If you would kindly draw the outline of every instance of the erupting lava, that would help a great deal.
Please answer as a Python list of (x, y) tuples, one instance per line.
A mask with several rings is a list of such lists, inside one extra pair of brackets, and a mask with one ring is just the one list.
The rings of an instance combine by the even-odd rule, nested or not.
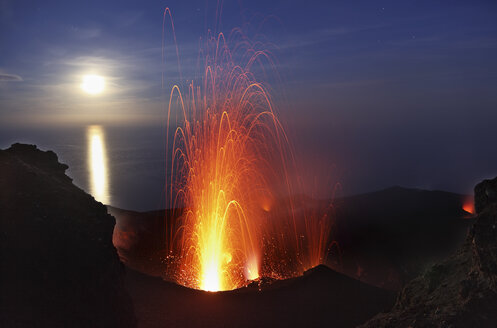
[[(329, 245), (330, 221), (326, 214), (319, 217), (310, 214), (306, 203), (294, 196), (301, 191), (289, 172), (294, 170), (295, 163), (287, 137), (274, 111), (274, 107), (265, 85), (256, 79), (257, 72), (264, 75), (276, 73), (272, 58), (268, 52), (258, 49), (242, 34), (240, 29), (234, 29), (227, 41), (223, 33), (208, 36), (201, 46), (199, 60), (200, 74), (189, 83), (186, 94), (177, 84), (171, 89), (167, 117), (168, 133), (166, 163), (169, 207), (182, 210), (179, 222), (168, 227), (168, 273), (180, 284), (209, 291), (228, 290), (240, 287), (260, 276), (283, 278), (301, 274), (304, 270), (323, 262)], [(166, 9), (164, 17), (169, 14), (174, 32), (170, 10)], [(264, 63), (271, 68), (268, 73)]]

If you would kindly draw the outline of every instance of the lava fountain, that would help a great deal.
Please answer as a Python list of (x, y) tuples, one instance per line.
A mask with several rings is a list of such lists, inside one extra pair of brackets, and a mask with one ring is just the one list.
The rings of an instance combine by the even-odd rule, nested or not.
[[(168, 272), (179, 284), (208, 291), (231, 290), (245, 285), (249, 281), (264, 276), (282, 278), (294, 276), (324, 261), (329, 241), (330, 222), (326, 214), (319, 217), (309, 215), (305, 204), (297, 200), (298, 184), (289, 176), (295, 162), (287, 136), (278, 118), (266, 85), (257, 79), (258, 72), (265, 76), (276, 71), (273, 59), (269, 52), (257, 49), (242, 33), (240, 29), (234, 29), (226, 40), (224, 33), (211, 34), (200, 44), (199, 75), (186, 83), (187, 90), (175, 84), (170, 91), (167, 113), (167, 136), (166, 165), (169, 207), (182, 210), (177, 223), (167, 227)], [(170, 12), (167, 8), (163, 16), (169, 15), (174, 35), (174, 26)]]

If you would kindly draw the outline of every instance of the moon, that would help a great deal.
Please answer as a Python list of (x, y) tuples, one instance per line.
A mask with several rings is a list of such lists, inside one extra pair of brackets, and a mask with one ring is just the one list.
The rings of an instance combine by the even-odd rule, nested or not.
[(105, 88), (105, 80), (103, 76), (97, 75), (89, 74), (91, 75), (84, 75), (82, 81), (81, 85), (81, 89), (85, 92), (92, 95), (96, 95), (102, 93)]

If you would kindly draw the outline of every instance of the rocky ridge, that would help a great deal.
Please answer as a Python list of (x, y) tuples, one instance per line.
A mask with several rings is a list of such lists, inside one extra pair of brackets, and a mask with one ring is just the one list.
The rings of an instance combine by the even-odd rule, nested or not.
[(35, 145), (15, 144), (0, 152), (0, 326), (5, 327), (135, 327), (136, 323), (131, 300), (124, 287), (124, 268), (112, 243), (112, 236), (115, 220), (108, 214), (105, 206), (74, 185), (65, 172), (67, 165), (59, 163), (56, 153), (40, 151)]
[(475, 188), (475, 207), (477, 214), (475, 223), (471, 229), (464, 244), (454, 255), (430, 268), (427, 272), (412, 281), (401, 291), (391, 312), (379, 314), (361, 327), (444, 327), (451, 328), (468, 327), (493, 328), (497, 327), (497, 178), (481, 182)]

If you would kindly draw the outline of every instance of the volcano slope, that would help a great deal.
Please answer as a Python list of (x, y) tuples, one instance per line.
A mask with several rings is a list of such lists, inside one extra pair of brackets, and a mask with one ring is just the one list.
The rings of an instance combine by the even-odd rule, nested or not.
[(435, 265), (424, 274), (410, 282), (401, 292), (391, 312), (378, 315), (362, 327), (366, 328), (381, 327), (448, 327), (455, 328), (470, 327), (493, 328), (497, 327), (497, 178), (490, 180), (486, 180), (475, 186), (475, 208), (477, 212), (477, 216), (463, 246), (453, 255), (447, 259)]
[(396, 187), (393, 187), (379, 191), (336, 199), (333, 204), (335, 222), (333, 236), (340, 246), (341, 260), (340, 271), (365, 282), (380, 287), (398, 291), (407, 283), (425, 271), (435, 263), (448, 257), (463, 245), (468, 231), (474, 221), (473, 215), (463, 210), (464, 203), (468, 201), (472, 202), (472, 196), (462, 195), (449, 192)]
[[(331, 247), (328, 256), (328, 265), (340, 272), (377, 287), (398, 291), (408, 282), (423, 272), (433, 264), (450, 256), (464, 243), (466, 235), (474, 220), (471, 214), (463, 210), (463, 203), (472, 197), (448, 192), (392, 187), (381, 191), (335, 199), (328, 215), (333, 221), (332, 237), (339, 244), (339, 257), (336, 253), (337, 249)], [(165, 226), (174, 226), (181, 211), (163, 210), (144, 212), (129, 211), (108, 206), (108, 210), (116, 219), (117, 224), (114, 230), (114, 244), (124, 263), (129, 267), (143, 273), (168, 279), (163, 258), (167, 257)], [(306, 206), (325, 209), (332, 201), (306, 198)]]
[(130, 298), (124, 287), (124, 268), (112, 243), (112, 235), (115, 222), (114, 218), (107, 214), (106, 208), (72, 183), (71, 179), (65, 175), (67, 165), (59, 163), (56, 154), (50, 151), (45, 152), (32, 145), (15, 144), (5, 151), (0, 149), (0, 327), (135, 327), (136, 323)]
[(261, 287), (255, 282), (248, 286), (237, 290), (213, 293), (190, 289), (165, 281), (158, 277), (151, 277), (135, 271), (128, 272), (126, 276), (126, 284), (134, 302), (140, 328), (165, 327), (315, 327), (324, 327), (328, 326), (336, 328), (355, 327), (380, 311), (388, 310), (394, 302), (394, 293), (389, 291), (368, 285), (339, 273), (321, 265), (308, 271), (301, 277), (273, 282)]

